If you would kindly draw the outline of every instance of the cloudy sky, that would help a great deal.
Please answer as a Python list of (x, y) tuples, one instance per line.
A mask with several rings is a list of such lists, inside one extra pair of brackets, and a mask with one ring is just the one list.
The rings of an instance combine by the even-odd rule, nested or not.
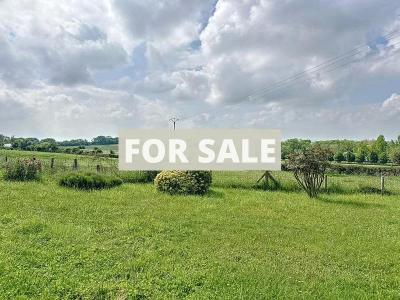
[(400, 4), (398, 0), (116, 0), (0, 0), (0, 132), (8, 135), (65, 138), (90, 137), (102, 134), (116, 135), (120, 128), (166, 128), (170, 117), (179, 116), (178, 128), (222, 127), (227, 128), (281, 128), (286, 138), (297, 137), (318, 139), (339, 138), (370, 138), (382, 133), (391, 139), (400, 134)]

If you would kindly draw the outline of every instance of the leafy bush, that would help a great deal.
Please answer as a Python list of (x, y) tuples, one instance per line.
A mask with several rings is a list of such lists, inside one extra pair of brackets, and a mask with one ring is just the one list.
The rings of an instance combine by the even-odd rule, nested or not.
[(19, 181), (27, 181), (39, 179), (41, 168), (42, 170), (42, 165), (40, 161), (35, 159), (25, 159), (23, 160), (18, 160), (15, 162), (11, 162), (7, 163), (5, 170), (5, 176), (4, 174), (6, 180)]
[(121, 179), (115, 176), (108, 175), (104, 175), (93, 173), (71, 173), (62, 177), (59, 182), (60, 185), (66, 187), (84, 190), (97, 190), (110, 188), (118, 186), (124, 182)]
[(154, 181), (156, 187), (158, 191), (166, 192), (172, 194), (190, 194), (203, 195), (207, 193), (211, 185), (212, 181), (212, 175), (211, 171), (163, 171), (157, 175)]
[(335, 161), (340, 163), (341, 162), (345, 160), (345, 158), (342, 152), (339, 152), (335, 154), (334, 159)]
[(326, 171), (330, 164), (329, 161), (329, 152), (331, 151), (319, 147), (315, 147), (301, 153), (291, 154), (289, 157), (288, 168), (294, 172), (294, 175), (298, 183), (307, 193), (310, 198), (313, 198), (317, 196), (321, 188), (321, 186), (324, 180)]

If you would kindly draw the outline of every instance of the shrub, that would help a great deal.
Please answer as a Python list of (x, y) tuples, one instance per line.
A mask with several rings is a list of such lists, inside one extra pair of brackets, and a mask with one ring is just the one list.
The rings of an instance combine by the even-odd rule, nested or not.
[(307, 193), (310, 198), (316, 197), (321, 188), (321, 186), (324, 180), (326, 171), (330, 164), (329, 161), (329, 151), (320, 147), (316, 147), (311, 149), (307, 150), (302, 153), (293, 154), (289, 156), (288, 168), (294, 172), (294, 175), (298, 183)]
[(165, 192), (172, 194), (190, 194), (203, 195), (207, 193), (211, 185), (212, 181), (212, 175), (211, 171), (163, 171), (157, 175), (154, 181), (156, 187), (158, 191)]
[(355, 160), (356, 158), (354, 153), (350, 151), (348, 151), (347, 153), (346, 151), (345, 157), (347, 162), (355, 162)]
[(104, 175), (93, 173), (71, 173), (62, 177), (59, 182), (60, 185), (66, 187), (84, 190), (97, 190), (110, 188), (118, 186), (124, 182), (120, 178), (110, 175)]
[(41, 161), (34, 159), (25, 159), (23, 160), (18, 160), (15, 162), (10, 162), (6, 165), (5, 172), (5, 176), (4, 174), (6, 180), (21, 181), (27, 181), (39, 179), (42, 166)]
[(339, 152), (335, 154), (334, 159), (335, 161), (339, 163), (345, 160), (345, 158), (342, 152)]

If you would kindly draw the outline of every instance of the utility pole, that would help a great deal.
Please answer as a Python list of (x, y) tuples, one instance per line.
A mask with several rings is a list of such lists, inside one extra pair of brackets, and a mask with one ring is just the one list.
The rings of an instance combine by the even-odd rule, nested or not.
[(180, 120), (176, 117), (174, 117), (169, 120), (169, 121), (173, 123), (173, 130), (177, 129), (176, 128), (176, 123)]

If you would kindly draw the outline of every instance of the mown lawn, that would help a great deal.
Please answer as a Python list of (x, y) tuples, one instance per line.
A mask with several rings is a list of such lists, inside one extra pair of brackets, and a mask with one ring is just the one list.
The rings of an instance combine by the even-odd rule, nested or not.
[(193, 299), (338, 298), (400, 298), (400, 196), (396, 194), (387, 196), (340, 193), (323, 194), (318, 200), (310, 200), (301, 192), (268, 192), (247, 188), (223, 186), (230, 174), (224, 173), (217, 176), (212, 192), (204, 197), (173, 197), (155, 192), (152, 185), (138, 185), (126, 184), (116, 189), (98, 192), (79, 192), (58, 187), (55, 181), (50, 179), (32, 183), (11, 183), (0, 180), (0, 297), (6, 299), (55, 299), (154, 299), (189, 298)]

